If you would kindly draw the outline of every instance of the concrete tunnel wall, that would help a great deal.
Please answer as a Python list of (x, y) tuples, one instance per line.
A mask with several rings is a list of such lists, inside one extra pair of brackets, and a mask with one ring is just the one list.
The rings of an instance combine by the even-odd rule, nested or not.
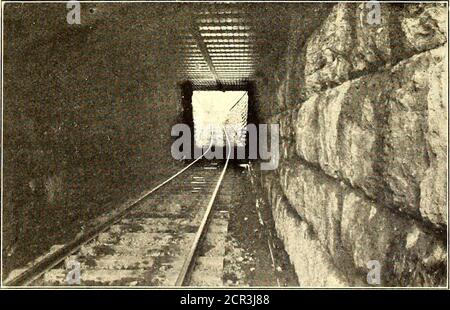
[(50, 245), (62, 243), (74, 237), (90, 220), (115, 206), (123, 200), (155, 185), (173, 172), (175, 165), (170, 153), (172, 138), (170, 134), (171, 126), (183, 119), (179, 79), (174, 72), (178, 59), (173, 50), (177, 8), (154, 4), (151, 10), (141, 10), (139, 6), (106, 4), (93, 6), (82, 4), (82, 24), (69, 26), (66, 21), (67, 8), (64, 4), (5, 4), (4, 73), (4, 148), (3, 237), (5, 274), (11, 269), (22, 265), (38, 255), (45, 253)]
[(281, 133), (281, 162), (278, 170), (259, 172), (261, 184), (271, 205), (276, 228), (295, 268), (301, 286), (367, 286), (368, 261), (377, 260), (381, 267), (381, 284), (385, 286), (427, 286), (446, 285), (447, 250), (446, 241), (447, 215), (447, 119), (448, 109), (447, 86), (447, 6), (442, 4), (381, 4), (381, 24), (370, 25), (364, 22), (371, 8), (361, 4), (339, 4), (310, 11), (308, 20), (295, 12), (292, 16), (288, 47), (281, 62), (274, 68), (277, 56), (268, 55), (256, 82), (258, 116), (261, 122), (279, 124)]

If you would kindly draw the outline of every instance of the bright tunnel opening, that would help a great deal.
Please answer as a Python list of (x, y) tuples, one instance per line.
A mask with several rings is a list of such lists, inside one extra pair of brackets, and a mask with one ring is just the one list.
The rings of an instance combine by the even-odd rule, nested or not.
[(248, 95), (246, 91), (193, 91), (192, 100), (194, 127), (194, 142), (197, 147), (203, 147), (211, 145), (222, 147), (226, 145), (224, 130), (227, 129), (228, 138), (230, 143), (235, 146), (245, 146), (245, 128), (247, 124), (248, 100)]

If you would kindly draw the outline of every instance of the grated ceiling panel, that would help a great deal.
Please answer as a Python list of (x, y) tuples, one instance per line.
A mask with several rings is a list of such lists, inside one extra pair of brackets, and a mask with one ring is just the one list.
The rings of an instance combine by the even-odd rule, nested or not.
[(216, 4), (199, 6), (192, 12), (190, 25), (182, 35), (180, 54), (183, 58), (180, 72), (193, 83), (194, 89), (221, 89), (225, 87), (244, 88), (254, 75), (258, 53), (256, 47), (258, 39), (255, 29), (254, 18), (245, 7), (240, 7), (235, 4)]

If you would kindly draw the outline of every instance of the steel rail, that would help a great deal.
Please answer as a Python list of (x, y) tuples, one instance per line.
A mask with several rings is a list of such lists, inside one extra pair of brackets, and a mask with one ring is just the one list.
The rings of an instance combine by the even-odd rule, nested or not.
[[(207, 231), (206, 227), (207, 227), (210, 221), (210, 216), (213, 204), (217, 195), (226, 171), (230, 157), (231, 151), (231, 147), (228, 147), (228, 152), (225, 164), (215, 188), (207, 206), (206, 210), (196, 234), (194, 240), (181, 269), (177, 279), (174, 286), (185, 286), (189, 284), (190, 278), (192, 272), (194, 267), (195, 259), (198, 253), (200, 244), (201, 244), (205, 236)], [(227, 147), (229, 144), (228, 136), (226, 130), (222, 127), (224, 131), (227, 143)]]
[(90, 230), (86, 234), (78, 235), (74, 239), (59, 249), (31, 266), (12, 278), (4, 282), (3, 286), (13, 287), (18, 286), (25, 286), (30, 284), (46, 272), (53, 268), (60, 263), (66, 258), (81, 248), (85, 244), (96, 238), (100, 233), (104, 231), (124, 217), (128, 212), (149, 196), (187, 170), (211, 150), (212, 142), (211, 142), (206, 152), (196, 159), (191, 163), (167, 179), (150, 190), (141, 195), (140, 197), (124, 205), (118, 214), (114, 214), (100, 224)]
[[(31, 266), (11, 279), (8, 279), (2, 284), (6, 287), (24, 286), (30, 284), (46, 272), (53, 268), (70, 255), (78, 250), (85, 244), (96, 238), (100, 233), (104, 231), (124, 217), (129, 211), (150, 195), (171, 181), (184, 172), (201, 159), (211, 150), (213, 142), (211, 138), (209, 147), (203, 154), (188, 165), (164, 181), (142, 195), (138, 198), (124, 205), (118, 213), (111, 216), (85, 234), (76, 236), (75, 239), (41, 260)], [(222, 126), (226, 139), (228, 151), (226, 161), (224, 166), (209, 202), (192, 245), (187, 255), (181, 270), (175, 283), (176, 286), (185, 286), (190, 280), (190, 275), (194, 266), (196, 255), (199, 251), (199, 247), (205, 236), (210, 219), (211, 210), (225, 174), (229, 161), (231, 153), (231, 149), (227, 132)], [(232, 108), (243, 99), (245, 93), (235, 104)]]

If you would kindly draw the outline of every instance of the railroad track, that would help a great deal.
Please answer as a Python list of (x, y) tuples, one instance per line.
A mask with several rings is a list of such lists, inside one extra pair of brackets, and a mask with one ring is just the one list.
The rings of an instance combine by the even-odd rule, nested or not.
[[(4, 282), (4, 286), (111, 286), (223, 286), (222, 279), (223, 263), (225, 252), (225, 239), (228, 227), (228, 211), (212, 209), (228, 165), (230, 151), (229, 149), (225, 162), (206, 161), (202, 156), (151, 190), (144, 193), (139, 198), (124, 205), (107, 218), (100, 219), (95, 227), (87, 232), (77, 236), (72, 242), (61, 246), (54, 246), (48, 254), (39, 258), (25, 268), (13, 272)], [(228, 143), (228, 135), (224, 132)]]

